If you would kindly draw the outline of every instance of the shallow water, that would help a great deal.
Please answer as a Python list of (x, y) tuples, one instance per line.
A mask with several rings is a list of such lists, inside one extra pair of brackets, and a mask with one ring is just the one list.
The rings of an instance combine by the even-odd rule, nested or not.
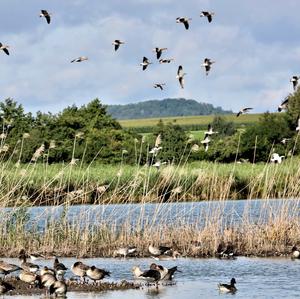
[[(177, 265), (183, 273), (176, 273), (175, 277), (176, 285), (170, 286), (160, 286), (158, 292), (153, 288), (146, 287), (141, 290), (115, 291), (110, 291), (102, 293), (68, 293), (66, 298), (71, 299), (85, 298), (102, 299), (118, 298), (119, 299), (146, 299), (155, 298), (159, 299), (190, 298), (227, 298), (232, 295), (236, 298), (300, 298), (300, 286), (299, 282), (300, 272), (300, 260), (293, 261), (289, 258), (249, 258), (241, 257), (236, 260), (200, 259), (181, 258), (175, 261), (158, 262), (164, 266), (171, 267)], [(139, 265), (143, 269), (147, 269), (154, 260), (150, 258), (146, 259), (108, 259), (99, 258), (95, 259), (80, 259), (90, 265), (96, 265), (111, 271), (111, 278), (105, 280), (114, 281), (119, 281), (123, 279), (132, 280), (131, 268), (135, 265)], [(217, 285), (220, 282), (229, 283), (231, 277), (236, 277), (238, 290), (235, 295), (227, 294), (218, 294)], [(69, 268), (74, 262), (73, 258), (60, 259)], [(17, 298), (21, 299), (30, 298), (35, 299), (41, 296), (21, 296), (8, 296), (8, 298)], [(51, 265), (52, 261), (40, 261), (40, 265)], [(15, 259), (5, 259), (15, 263), (19, 262)], [(71, 276), (68, 271), (67, 276)]]

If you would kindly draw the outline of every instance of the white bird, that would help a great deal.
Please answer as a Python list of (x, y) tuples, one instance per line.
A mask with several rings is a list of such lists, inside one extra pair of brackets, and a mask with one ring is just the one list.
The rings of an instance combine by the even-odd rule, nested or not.
[(182, 89), (184, 89), (184, 76), (187, 74), (183, 72), (183, 67), (180, 65), (178, 68), (177, 75), (176, 77), (179, 81), (179, 83)]
[(0, 50), (3, 50), (4, 53), (8, 55), (10, 55), (9, 50), (8, 52), (9, 46), (7, 45), (3, 45), (0, 41)]
[(88, 60), (88, 57), (84, 56), (81, 56), (77, 58), (72, 60), (71, 63), (78, 62), (80, 62)]
[(278, 112), (282, 112), (280, 111), (287, 109), (288, 105), (288, 103), (290, 95), (288, 95), (278, 107)]
[(167, 162), (166, 162), (156, 161), (152, 166), (157, 168), (159, 170), (162, 164), (163, 165), (167, 164)]
[(157, 53), (156, 54), (157, 59), (161, 59), (160, 58), (162, 54), (162, 52), (167, 50), (167, 48), (161, 48), (157, 47), (153, 49), (153, 52)]
[(242, 108), (236, 115), (236, 117), (238, 117), (242, 114), (244, 114), (248, 112), (254, 108), (246, 107), (246, 108)]
[(167, 83), (155, 83), (153, 87), (156, 88), (161, 88), (159, 89), (163, 90), (163, 86), (167, 85), (165, 84)]
[(213, 63), (215, 63), (215, 61), (210, 60), (212, 59), (206, 58), (205, 57), (204, 62), (201, 66), (205, 68), (206, 73), (206, 77), (208, 75), (210, 70)]
[(161, 147), (156, 146), (152, 148), (149, 152), (151, 154), (155, 157), (156, 155), (157, 157), (158, 152), (163, 148)]
[(161, 64), (171, 63), (174, 59), (172, 58), (168, 59), (160, 59), (159, 62)]
[(292, 76), (292, 79), (291, 77), (290, 81), (293, 85), (293, 88), (295, 91), (298, 85), (298, 82), (300, 78), (300, 76)]
[(285, 145), (290, 139), (291, 138), (283, 138), (281, 141), (281, 143)]
[(186, 30), (190, 29), (189, 28), (189, 21), (193, 20), (191, 18), (183, 17), (177, 17), (176, 19), (176, 23), (183, 23), (185, 27)]
[(115, 41), (111, 44), (115, 46), (114, 48), (116, 52), (119, 48), (121, 46), (119, 45), (125, 44), (125, 42), (117, 39), (118, 40), (113, 40)]
[(201, 141), (201, 145), (202, 143), (205, 149), (205, 152), (207, 152), (209, 147), (209, 142), (210, 144), (211, 140), (208, 135), (205, 135), (205, 136), (204, 140)]
[(300, 116), (298, 116), (297, 123), (296, 131), (298, 131), (299, 133), (300, 129)]
[(49, 25), (51, 21), (51, 14), (47, 12), (49, 11), (46, 10), (41, 10), (41, 12), (39, 16), (41, 17), (45, 17), (46, 20)]
[(271, 157), (270, 162), (274, 163), (277, 164), (275, 163), (281, 164), (283, 159), (285, 156), (279, 156), (279, 154), (275, 153), (273, 153)]
[(212, 16), (216, 14), (214, 12), (202, 11), (200, 15), (200, 17), (207, 17), (209, 24), (212, 20)]
[(136, 252), (137, 248), (134, 246), (126, 246), (128, 247), (123, 247), (119, 248), (116, 250), (115, 250), (113, 255), (114, 257), (119, 256), (124, 256), (122, 257), (126, 258), (128, 254), (132, 254), (132, 253)]
[(147, 70), (145, 69), (147, 68), (149, 64), (151, 64), (153, 63), (149, 61), (148, 58), (144, 57), (143, 58), (143, 62), (139, 64), (142, 66), (143, 66), (143, 70)]
[(213, 131), (213, 128), (209, 123), (208, 128), (208, 129), (205, 133), (204, 131), (205, 136), (209, 135), (210, 136), (214, 134), (217, 134), (218, 132)]

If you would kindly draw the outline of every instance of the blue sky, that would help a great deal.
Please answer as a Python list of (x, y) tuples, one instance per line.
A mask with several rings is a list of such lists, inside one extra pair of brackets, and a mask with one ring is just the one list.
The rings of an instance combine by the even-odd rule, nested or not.
[[(235, 111), (244, 106), (255, 107), (254, 112), (275, 111), (280, 101), (293, 89), (289, 80), (292, 75), (300, 75), (300, 25), (298, 20), (299, 0), (276, 1), (272, 0), (249, 1), (225, 0), (94, 0), (2, 0), (0, 10), (0, 42), (10, 45), (10, 57), (0, 52), (0, 99), (11, 97), (23, 105), (27, 111), (56, 112), (73, 103), (79, 106), (97, 97), (105, 104), (123, 104), (152, 99), (161, 99), (169, 97), (180, 97), (191, 98)], [(152, 49), (157, 46), (169, 48), (162, 56), (175, 59), (174, 63), (167, 65), (153, 64), (144, 73), (139, 65), (144, 55), (156, 63)], [(186, 76), (185, 90), (181, 90), (175, 77), (178, 65), (183, 65)], [(216, 61), (208, 78), (200, 65), (206, 56)], [(212, 10), (217, 14), (211, 24), (198, 16), (202, 10)], [(192, 17), (190, 30), (186, 31), (182, 25), (175, 22), (178, 16)], [(46, 9), (53, 14), (52, 22), (49, 26), (44, 19), (39, 18), (40, 9)], [(127, 43), (115, 53), (111, 44), (114, 39), (122, 39)], [(89, 56), (89, 61), (71, 65), (70, 60), (79, 56)], [(166, 89), (161, 91), (152, 87), (155, 82), (167, 82)]]

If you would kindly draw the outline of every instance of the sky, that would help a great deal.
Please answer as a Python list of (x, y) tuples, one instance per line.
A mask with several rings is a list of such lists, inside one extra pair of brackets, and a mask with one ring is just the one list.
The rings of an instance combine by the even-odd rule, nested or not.
[[(283, 98), (293, 89), (289, 81), (291, 76), (300, 74), (300, 43), (299, 0), (254, 0), (250, 1), (230, 0), (43, 0), (2, 0), (0, 4), (0, 42), (10, 46), (10, 57), (1, 50), (0, 57), (0, 100), (10, 97), (25, 106), (25, 111), (57, 112), (72, 104), (80, 106), (98, 97), (104, 104), (124, 104), (154, 99), (173, 98), (181, 97), (209, 103), (236, 111), (243, 107), (254, 107), (253, 112), (275, 111)], [(152, 50), (155, 47), (168, 47), (167, 51), (163, 53), (163, 58), (174, 58), (173, 64), (159, 65)], [(178, 65), (182, 65), (186, 73), (184, 90), (180, 88), (176, 75)], [(201, 65), (205, 57), (216, 61), (207, 77)], [(185, 30), (183, 25), (175, 23), (177, 17), (191, 17), (190, 30)], [(202, 10), (215, 11), (213, 22), (209, 24), (205, 18), (199, 18)], [(39, 18), (40, 9), (47, 9), (52, 15), (52, 21), (49, 26), (43, 18)], [(154, 63), (143, 72), (140, 64), (144, 55)], [(115, 53), (112, 43), (116, 38), (127, 42)], [(86, 55), (90, 60), (79, 63), (70, 63), (71, 59)], [(165, 90), (154, 89), (153, 84), (160, 82), (166, 83)]]

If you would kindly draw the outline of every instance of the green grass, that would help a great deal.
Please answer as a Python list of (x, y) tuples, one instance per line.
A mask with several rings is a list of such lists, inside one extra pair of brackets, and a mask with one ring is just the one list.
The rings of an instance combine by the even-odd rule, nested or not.
[[(153, 127), (158, 123), (160, 119), (166, 122), (172, 122), (176, 121), (177, 125), (207, 125), (213, 121), (214, 115), (210, 115), (206, 116), (193, 116), (175, 117), (157, 118), (141, 119), (119, 120), (120, 124), (125, 128)], [(243, 125), (252, 124), (258, 121), (262, 114), (249, 114), (241, 115), (238, 119), (234, 113), (230, 115), (224, 115), (224, 118), (228, 121), (232, 121), (237, 124)]]

